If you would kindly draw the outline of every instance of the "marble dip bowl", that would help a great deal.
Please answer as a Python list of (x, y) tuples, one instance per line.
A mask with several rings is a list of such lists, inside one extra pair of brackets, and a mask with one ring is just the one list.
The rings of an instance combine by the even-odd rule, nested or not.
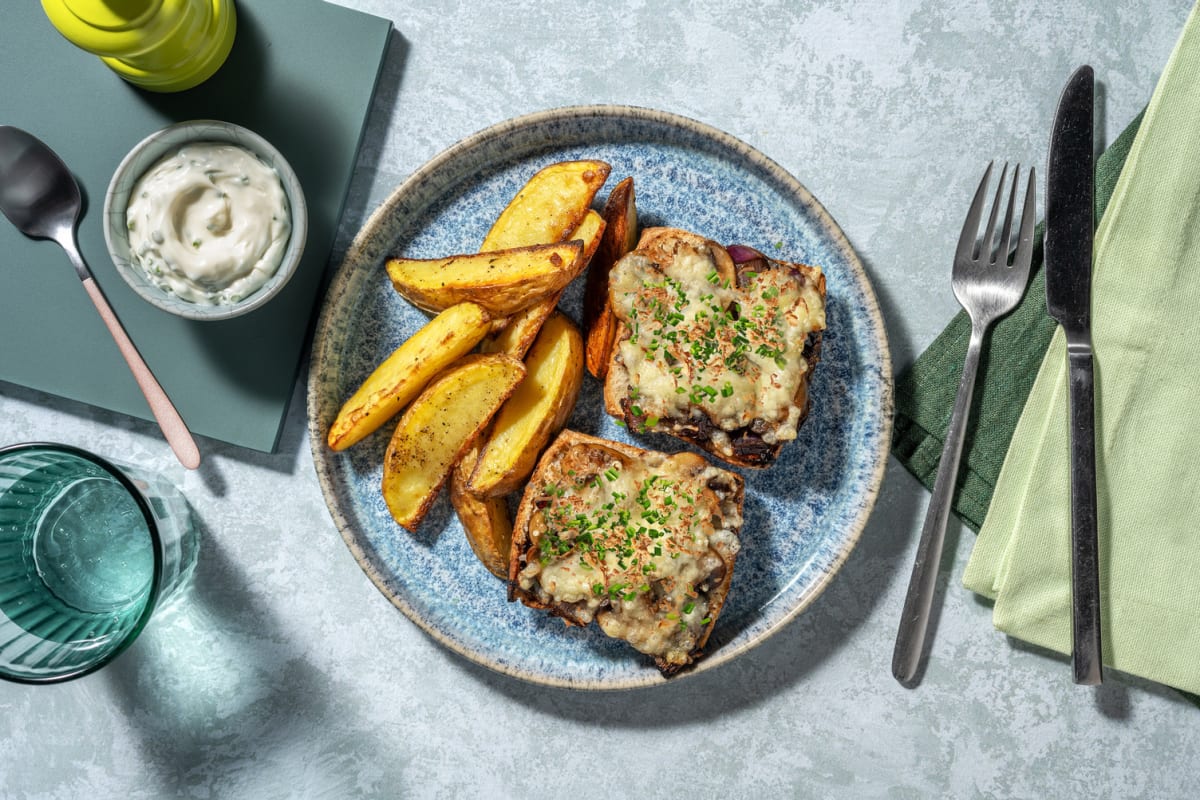
[[(109, 252), (118, 273), (135, 292), (149, 303), (172, 314), (192, 320), (215, 321), (240, 316), (264, 305), (280, 292), (296, 271), (303, 252), (307, 230), (307, 208), (302, 188), (293, 170), (279, 151), (262, 137), (243, 127), (223, 121), (196, 120), (173, 124), (151, 134), (137, 144), (119, 164), (109, 184), (104, 203), (104, 233)], [(291, 233), (279, 267), (263, 286), (234, 303), (212, 305), (188, 300), (158, 286), (131, 257), (126, 211), (132, 190), (142, 175), (159, 161), (183, 145), (194, 142), (213, 142), (234, 144), (254, 154), (277, 173), (288, 201), (291, 220)]]

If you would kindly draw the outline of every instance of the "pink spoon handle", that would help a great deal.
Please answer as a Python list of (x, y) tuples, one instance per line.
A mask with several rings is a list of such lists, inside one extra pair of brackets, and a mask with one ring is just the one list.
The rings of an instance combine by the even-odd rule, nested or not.
[(89, 276), (81, 281), (128, 365), (167, 441), (180, 462), (188, 469), (197, 469), (201, 460), (198, 448), (185, 423), (140, 355), (93, 278)]

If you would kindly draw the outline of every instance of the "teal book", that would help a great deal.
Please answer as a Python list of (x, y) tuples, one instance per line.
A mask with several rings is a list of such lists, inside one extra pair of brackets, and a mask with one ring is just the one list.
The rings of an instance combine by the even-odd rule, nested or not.
[[(231, 56), (214, 76), (196, 88), (174, 94), (155, 94), (128, 85), (98, 59), (66, 42), (35, 3), (8, 3), (0, 30), (0, 123), (25, 129), (52, 147), (75, 174), (86, 199), (79, 230), (80, 250), (128, 333), (194, 434), (265, 452), (274, 450), (308, 343), (311, 321), (318, 308), (328, 263), (378, 78), (393, 32), (389, 21), (317, 0), (236, 0), (238, 30)], [(119, 161), (145, 136), (172, 123), (192, 119), (226, 119), (259, 133), (283, 152), (303, 184), (309, 211), (308, 240), (300, 270), (277, 298), (246, 316), (218, 322), (189, 322), (159, 310), (134, 294), (118, 275), (106, 251), (101, 217), (105, 192)], [(20, 386), (139, 418), (152, 419), (149, 408), (62, 250), (54, 242), (29, 240), (0, 218), (0, 394)]]

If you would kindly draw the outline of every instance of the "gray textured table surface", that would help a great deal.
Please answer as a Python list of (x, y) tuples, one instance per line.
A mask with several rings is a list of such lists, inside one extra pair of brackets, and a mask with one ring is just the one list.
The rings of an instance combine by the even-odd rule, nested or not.
[[(160, 468), (179, 481), (203, 521), (203, 555), (190, 601), (155, 621), (131, 650), (103, 672), (66, 685), (36, 688), (0, 683), (0, 796), (7, 797), (663, 797), (1197, 797), (1200, 710), (1168, 689), (1117, 676), (1097, 690), (1073, 687), (1066, 662), (1014, 644), (991, 628), (989, 609), (957, 586), (973, 534), (951, 527), (953, 574), (924, 684), (910, 692), (890, 678), (891, 648), (927, 494), (894, 460), (889, 466), (874, 517), (841, 573), (807, 613), (762, 646), (718, 670), (650, 691), (586, 694), (541, 689), (476, 668), (434, 643), (389, 604), (364, 576), (333, 526), (313, 471), (299, 388), (277, 454), (267, 456), (203, 441), (207, 465), (185, 476), (152, 426), (4, 385), (0, 387), (0, 441), (60, 440)], [(614, 2), (403, 3), (392, 0), (338, 0), (394, 21), (395, 29), (336, 250), (340, 252), (371, 210), (408, 175), (449, 144), (503, 118), (556, 106), (608, 102), (656, 107), (694, 117), (742, 138), (792, 171), (832, 212), (867, 265), (885, 313), (896, 369), (908, 365), (957, 309), (946, 279), (964, 208), (985, 161), (994, 157), (1044, 165), (1049, 126), (1061, 83), (1076, 64), (1092, 63), (1101, 86), (1099, 128), (1111, 140), (1146, 103), (1189, 10), (1188, 2), (1084, 0), (820, 2)]]

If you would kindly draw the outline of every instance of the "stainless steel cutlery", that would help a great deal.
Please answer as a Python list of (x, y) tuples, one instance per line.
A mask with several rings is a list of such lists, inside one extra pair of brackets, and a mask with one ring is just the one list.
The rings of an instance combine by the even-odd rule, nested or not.
[(1007, 164), (1002, 171), (983, 236), (976, 241), (992, 169), (989, 163), (972, 202), (962, 230), (953, 263), (952, 282), (954, 294), (971, 319), (971, 332), (966, 358), (908, 588), (893, 657), (892, 673), (901, 684), (910, 685), (917, 679), (922, 660), (938, 572), (984, 336), (991, 324), (1018, 305), (1027, 284), (1031, 262), (1036, 212), (1035, 171), (1030, 168), (1017, 233), (1015, 253), (1012, 248), (1013, 218), (1021, 168), (1015, 168), (1001, 226), (995, 226), (1003, 202)]

